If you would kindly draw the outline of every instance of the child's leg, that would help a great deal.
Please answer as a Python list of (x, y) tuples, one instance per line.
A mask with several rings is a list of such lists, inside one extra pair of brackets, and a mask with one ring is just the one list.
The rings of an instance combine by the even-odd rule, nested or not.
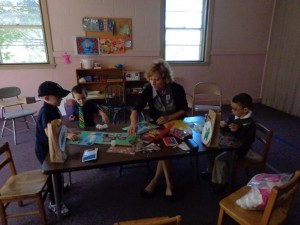
[(212, 172), (212, 182), (214, 183), (221, 184), (225, 184), (227, 176), (226, 168), (227, 164), (231, 159), (231, 157), (232, 157), (230, 152), (224, 152), (220, 154), (215, 158), (214, 165)]

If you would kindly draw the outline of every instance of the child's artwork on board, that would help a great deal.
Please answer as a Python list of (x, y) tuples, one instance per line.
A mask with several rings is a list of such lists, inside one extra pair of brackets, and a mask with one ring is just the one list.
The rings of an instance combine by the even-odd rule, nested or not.
[(97, 37), (76, 37), (75, 40), (76, 50), (76, 54), (79, 55), (98, 55), (100, 54), (99, 47), (99, 38)]
[(100, 52), (103, 54), (120, 54), (125, 53), (124, 40), (123, 38), (110, 38), (102, 39), (101, 37), (100, 42)]
[(124, 44), (125, 48), (132, 48), (132, 43), (131, 30), (129, 25), (127, 24), (120, 24), (119, 27), (119, 35), (123, 37), (124, 39)]

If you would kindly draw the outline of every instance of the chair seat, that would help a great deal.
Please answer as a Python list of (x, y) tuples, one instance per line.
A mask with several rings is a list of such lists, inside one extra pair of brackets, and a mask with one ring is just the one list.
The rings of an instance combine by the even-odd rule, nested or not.
[[(260, 224), (263, 213), (263, 211), (259, 210), (249, 210), (241, 208), (240, 206), (236, 204), (231, 204), (249, 192), (250, 188), (250, 187), (246, 186), (231, 194), (231, 195), (225, 198), (220, 201), (220, 206), (222, 206), (227, 214), (233, 218), (235, 218), (239, 224), (256, 225)], [(236, 216), (234, 215), (238, 215), (238, 217)]]
[(22, 117), (32, 115), (36, 113), (38, 111), (34, 110), (24, 109), (25, 110), (20, 110), (12, 112), (7, 112), (3, 114), (5, 120), (6, 119), (13, 119)]
[[(254, 210), (244, 209), (239, 206), (235, 204), (236, 200), (237, 200), (249, 192), (250, 188), (251, 187), (245, 186), (221, 200), (220, 205), (225, 211), (228, 215), (240, 224), (247, 225), (256, 225), (261, 224), (261, 222), (263, 215), (264, 211), (262, 210)], [(274, 209), (271, 219), (268, 225), (271, 225), (276, 224), (276, 225), (280, 224), (285, 220), (286, 216), (286, 211), (280, 208), (276, 209)]]
[(211, 108), (211, 110), (215, 110), (220, 111), (221, 109), (221, 107), (220, 106), (212, 105), (194, 105), (194, 110), (197, 111), (209, 111)]
[(39, 170), (33, 170), (35, 171), (31, 171), (20, 173), (14, 176), (11, 176), (7, 181), (2, 187), (0, 190), (0, 198), (3, 202), (6, 199), (16, 198), (20, 196), (24, 199), (24, 196), (28, 196), (33, 195), (42, 191), (45, 185), (48, 178), (48, 176), (44, 174)]

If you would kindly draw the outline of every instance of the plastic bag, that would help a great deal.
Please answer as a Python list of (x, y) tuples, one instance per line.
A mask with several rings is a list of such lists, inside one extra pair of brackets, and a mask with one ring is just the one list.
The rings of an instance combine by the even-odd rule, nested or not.
[(247, 186), (251, 187), (250, 191), (245, 195), (236, 201), (236, 204), (245, 209), (259, 210), (263, 210), (265, 207), (272, 188), (275, 186), (280, 186), (288, 182), (292, 176), (293, 174), (282, 173), (280, 174), (271, 174), (263, 173), (255, 176), (248, 182)]

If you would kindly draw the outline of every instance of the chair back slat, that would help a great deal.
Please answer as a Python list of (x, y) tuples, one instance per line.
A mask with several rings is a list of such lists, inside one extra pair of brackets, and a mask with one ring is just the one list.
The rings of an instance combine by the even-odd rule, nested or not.
[(300, 170), (299, 170), (295, 172), (295, 173), (291, 180), (290, 180), (285, 184), (281, 186), (276, 186), (272, 188), (262, 219), (262, 225), (266, 225), (272, 223), (272, 221), (276, 221), (276, 224), (282, 224), (286, 219), (288, 215), (288, 213), (298, 189), (300, 180)]
[(0, 166), (0, 170), (4, 168), (7, 165), (9, 165), (10, 170), (12, 175), (16, 175), (16, 170), (12, 156), (8, 142), (5, 142), (0, 148), (0, 156), (4, 155), (5, 153), (5, 157), (2, 162), (1, 160)]
[[(194, 86), (193, 90), (192, 105), (192, 114), (193, 116), (195, 111), (208, 111), (207, 107), (211, 107), (210, 109), (221, 111), (222, 105), (222, 94), (221, 87), (215, 83), (211, 82), (199, 82)], [(212, 103), (207, 103), (210, 102)]]
[(272, 136), (273, 136), (273, 132), (267, 128), (263, 125), (257, 122), (256, 125), (256, 140), (260, 141), (263, 145), (263, 152), (262, 150), (263, 161), (266, 162), (268, 157), (271, 144)]
[(20, 88), (16, 87), (3, 87), (5, 88), (0, 88), (0, 99), (10, 98), (14, 97), (18, 97), (21, 93), (21, 92)]

